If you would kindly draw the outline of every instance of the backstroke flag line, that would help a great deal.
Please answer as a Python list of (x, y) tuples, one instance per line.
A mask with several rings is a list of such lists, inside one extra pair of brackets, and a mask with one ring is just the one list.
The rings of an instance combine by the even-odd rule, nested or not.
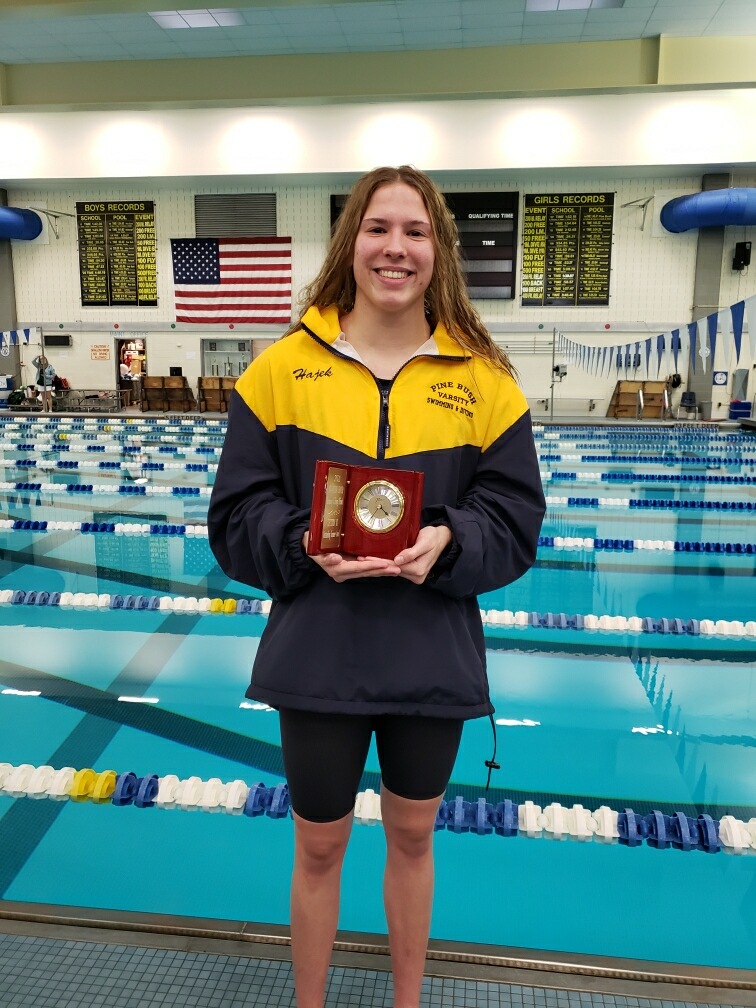
[(291, 318), (291, 238), (274, 236), (257, 238), (200, 238), (171, 240), (176, 317), (176, 321), (192, 323), (289, 323)]
[(756, 294), (745, 299), (693, 322), (680, 324), (678, 328), (634, 343), (616, 344), (612, 346), (585, 345), (569, 339), (562, 333), (558, 333), (557, 346), (570, 360), (589, 371), (600, 356), (600, 371), (604, 370), (604, 361), (608, 360), (610, 373), (613, 366), (618, 374), (624, 370), (626, 376), (651, 378), (655, 363), (655, 377), (660, 378), (672, 369), (676, 372), (686, 365), (694, 374), (699, 370), (704, 374), (716, 368), (714, 358), (719, 346), (721, 362), (717, 368), (728, 369), (731, 351), (735, 352), (735, 367), (739, 363), (742, 346), (744, 329), (747, 324), (751, 355), (756, 358)]

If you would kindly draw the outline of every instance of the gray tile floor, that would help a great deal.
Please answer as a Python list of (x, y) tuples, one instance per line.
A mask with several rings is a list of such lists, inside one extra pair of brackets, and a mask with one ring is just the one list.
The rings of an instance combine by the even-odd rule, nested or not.
[[(249, 1008), (263, 1005), (267, 1008), (286, 1008), (295, 1004), (291, 966), (289, 962), (251, 959), (243, 957), (4, 934), (0, 936), (0, 1008), (168, 1008), (175, 1005), (190, 1008)], [(454, 1008), (647, 1008), (701, 1008), (700, 1004), (616, 995), (537, 988), (517, 985), (442, 978), (426, 978), (420, 1004)], [(393, 999), (390, 973), (334, 967), (330, 971), (325, 1007), (358, 1006), (390, 1008)]]

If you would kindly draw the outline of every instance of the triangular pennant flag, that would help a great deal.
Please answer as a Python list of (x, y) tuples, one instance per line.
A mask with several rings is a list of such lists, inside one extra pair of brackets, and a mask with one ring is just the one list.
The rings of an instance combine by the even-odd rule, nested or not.
[[(718, 320), (720, 332), (720, 346), (724, 350), (725, 358), (724, 365), (720, 361), (720, 366), (727, 366), (731, 353), (730, 349), (732, 341), (731, 312), (731, 307), (718, 311)], [(712, 357), (712, 370), (714, 370), (714, 361)]]
[(651, 352), (652, 338), (648, 337), (645, 341), (645, 349), (646, 371), (646, 377), (648, 378), (650, 371), (650, 358)]
[(701, 354), (704, 365), (704, 374), (706, 371), (706, 367), (710, 357), (710, 362), (713, 370), (717, 338), (718, 320), (718, 311), (707, 316), (707, 333), (708, 341), (706, 347), (707, 352), (704, 355), (704, 347), (702, 341)]
[(679, 328), (671, 331), (671, 347), (673, 355), (674, 365), (674, 373), (677, 373), (678, 369), (678, 354), (681, 348), (681, 341)]
[(736, 354), (736, 364), (738, 363), (741, 349), (742, 334), (745, 308), (745, 301), (739, 301), (731, 306), (730, 311), (733, 338)]
[(640, 342), (636, 342), (634, 351), (633, 366), (634, 370), (636, 374), (641, 364), (640, 346)]
[(696, 347), (698, 331), (698, 322), (687, 323), (689, 338), (690, 365), (693, 373), (696, 374)]
[(664, 334), (659, 334), (656, 339), (657, 345), (657, 365), (656, 374), (658, 379), (660, 373), (661, 363), (665, 348), (665, 338)]

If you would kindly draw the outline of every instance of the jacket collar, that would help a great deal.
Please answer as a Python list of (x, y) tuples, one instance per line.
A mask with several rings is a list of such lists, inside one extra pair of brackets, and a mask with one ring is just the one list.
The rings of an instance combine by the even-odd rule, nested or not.
[[(306, 311), (301, 320), (302, 327), (308, 330), (325, 343), (333, 345), (341, 332), (338, 308), (335, 304), (324, 308), (312, 306)], [(436, 343), (440, 356), (464, 359), (469, 358), (473, 355), (451, 337), (445, 327), (439, 323), (431, 333)]]

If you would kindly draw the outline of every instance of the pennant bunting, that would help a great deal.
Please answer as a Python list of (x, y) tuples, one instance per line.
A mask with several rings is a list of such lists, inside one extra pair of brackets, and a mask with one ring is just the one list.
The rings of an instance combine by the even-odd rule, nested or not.
[(0, 332), (0, 346), (7, 344), (10, 346), (23, 345), (28, 345), (33, 334), (36, 335), (38, 331), (36, 328), (26, 328), (18, 330), (17, 329)]
[(741, 348), (742, 336), (745, 308), (745, 301), (740, 301), (730, 307), (731, 324), (736, 354), (736, 365), (739, 360)]
[(665, 336), (661, 334), (657, 336), (657, 365), (656, 374), (658, 379), (660, 373), (662, 357), (663, 357), (665, 348)]
[(674, 329), (671, 333), (671, 346), (674, 362), (674, 373), (677, 373), (678, 369), (678, 355), (681, 349), (681, 344), (680, 329)]
[(690, 364), (691, 369), (694, 374), (696, 373), (696, 349), (698, 333), (698, 322), (692, 322), (687, 325), (689, 336), (689, 342)]
[(713, 311), (707, 318), (707, 334), (709, 341), (707, 348), (709, 352), (704, 359), (704, 374), (706, 374), (707, 359), (711, 357), (712, 370), (714, 370), (714, 356), (717, 351), (717, 328), (720, 320), (719, 311)]

